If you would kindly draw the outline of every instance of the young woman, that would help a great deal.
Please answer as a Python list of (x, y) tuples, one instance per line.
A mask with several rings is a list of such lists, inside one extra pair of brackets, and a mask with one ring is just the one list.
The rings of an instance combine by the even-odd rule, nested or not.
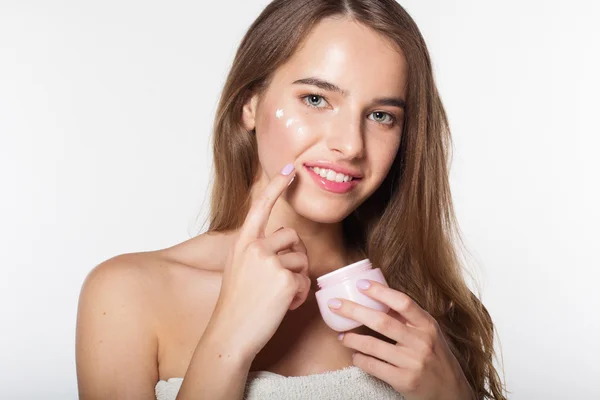
[[(465, 284), (457, 251), (460, 238), (453, 210), (448, 177), (451, 140), (446, 115), (434, 82), (430, 59), (423, 38), (411, 17), (394, 0), (277, 0), (268, 5), (244, 36), (223, 90), (214, 125), (214, 177), (209, 229), (197, 237), (164, 250), (117, 256), (92, 269), (82, 288), (77, 321), (77, 370), (81, 399), (130, 399), (134, 398), (221, 399), (257, 398), (260, 389), (249, 384), (279, 378), (270, 398), (291, 398), (286, 388), (294, 382), (308, 390), (323, 390), (321, 398), (332, 398), (336, 382), (353, 393), (370, 393), (367, 398), (444, 399), (504, 399), (502, 384), (493, 364), (494, 325), (484, 306)], [(364, 324), (340, 336), (323, 322), (315, 300), (316, 277), (367, 257), (383, 271), (390, 288), (371, 281), (362, 282), (363, 293), (391, 307), (385, 314), (344, 299), (330, 304), (332, 311)], [(372, 380), (347, 379), (358, 371)], [(259, 371), (267, 377), (257, 380)]]

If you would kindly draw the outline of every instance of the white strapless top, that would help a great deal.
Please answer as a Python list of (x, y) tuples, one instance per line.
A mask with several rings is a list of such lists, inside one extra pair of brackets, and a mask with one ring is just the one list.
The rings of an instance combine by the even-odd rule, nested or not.
[[(313, 375), (287, 377), (267, 371), (254, 371), (249, 373), (245, 389), (244, 400), (307, 400), (311, 399), (320, 400), (404, 400), (403, 396), (386, 383), (371, 375), (356, 366), (350, 366), (342, 369)], [(175, 400), (184, 378), (171, 378), (166, 381), (161, 379), (155, 386), (155, 392), (157, 400)]]

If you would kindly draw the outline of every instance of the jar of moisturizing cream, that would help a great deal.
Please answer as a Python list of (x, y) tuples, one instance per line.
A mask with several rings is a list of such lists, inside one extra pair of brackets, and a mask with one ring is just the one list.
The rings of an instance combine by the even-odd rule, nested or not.
[(387, 313), (390, 310), (388, 306), (362, 293), (356, 286), (356, 282), (361, 279), (373, 280), (382, 284), (388, 286), (386, 281), (380, 268), (373, 269), (369, 259), (365, 259), (346, 266), (317, 278), (317, 283), (320, 289), (315, 294), (322, 317), (327, 325), (332, 329), (339, 332), (350, 330), (363, 324), (344, 317), (330, 310), (328, 306), (328, 301), (333, 298), (339, 298), (353, 301), (367, 307)]

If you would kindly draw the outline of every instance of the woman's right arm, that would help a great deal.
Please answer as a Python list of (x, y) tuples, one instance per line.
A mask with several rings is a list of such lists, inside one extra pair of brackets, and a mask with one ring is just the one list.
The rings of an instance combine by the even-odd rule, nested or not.
[(246, 381), (253, 359), (240, 345), (241, 342), (236, 340), (232, 332), (235, 332), (235, 326), (225, 326), (218, 328), (214, 325), (209, 324), (198, 343), (187, 370), (181, 387), (176, 398), (178, 400), (204, 399), (219, 400), (239, 400), (243, 398)]
[(87, 276), (80, 292), (77, 316), (76, 339), (76, 361), (79, 398), (83, 400), (108, 399), (156, 399), (154, 389), (158, 379), (157, 352), (157, 340), (151, 292), (149, 271), (141, 266), (137, 256), (127, 254), (112, 258), (95, 267)]
[[(144, 260), (135, 254), (124, 254), (106, 261), (95, 267), (87, 276), (81, 290), (77, 316), (76, 341), (76, 361), (79, 398), (83, 400), (126, 399), (140, 399), (155, 400), (155, 386), (159, 379), (157, 359), (158, 340), (156, 335), (157, 325), (155, 310), (161, 305), (152, 303), (156, 289), (148, 269), (144, 268)], [(180, 390), (176, 399), (241, 399), (253, 357), (241, 357), (247, 353), (236, 343), (242, 343), (230, 333), (235, 332), (235, 327), (226, 326), (229, 318), (221, 318), (218, 327), (214, 323), (209, 323), (197, 345)]]
[(178, 400), (204, 399), (217, 400), (242, 399), (248, 374), (252, 361), (274, 334), (287, 312), (300, 306), (307, 298), (311, 283), (308, 273), (308, 261), (306, 248), (295, 230), (283, 227), (266, 237), (266, 225), (275, 202), (286, 189), (293, 178), (293, 165), (287, 165), (281, 174), (273, 178), (260, 195), (253, 200), (235, 245), (230, 249), (223, 271), (223, 278), (218, 300), (204, 334), (198, 343), (179, 392)]

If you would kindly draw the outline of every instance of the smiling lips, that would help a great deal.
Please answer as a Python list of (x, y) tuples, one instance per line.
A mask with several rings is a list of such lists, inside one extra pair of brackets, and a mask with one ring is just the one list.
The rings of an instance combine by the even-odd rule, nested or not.
[(339, 182), (347, 182), (353, 179), (353, 176), (347, 175), (340, 172), (337, 172), (332, 169), (321, 168), (317, 167), (312, 167), (307, 167), (312, 170), (323, 178), (325, 178), (330, 181)]
[(325, 190), (335, 193), (345, 193), (350, 191), (357, 185), (361, 178), (335, 171), (330, 169), (305, 165), (304, 166), (308, 173), (318, 186)]
[(307, 162), (303, 164), (308, 167), (318, 167), (322, 169), (330, 169), (337, 173), (341, 173), (349, 176), (355, 178), (362, 178), (360, 171), (354, 167), (346, 166), (326, 160), (321, 161)]

